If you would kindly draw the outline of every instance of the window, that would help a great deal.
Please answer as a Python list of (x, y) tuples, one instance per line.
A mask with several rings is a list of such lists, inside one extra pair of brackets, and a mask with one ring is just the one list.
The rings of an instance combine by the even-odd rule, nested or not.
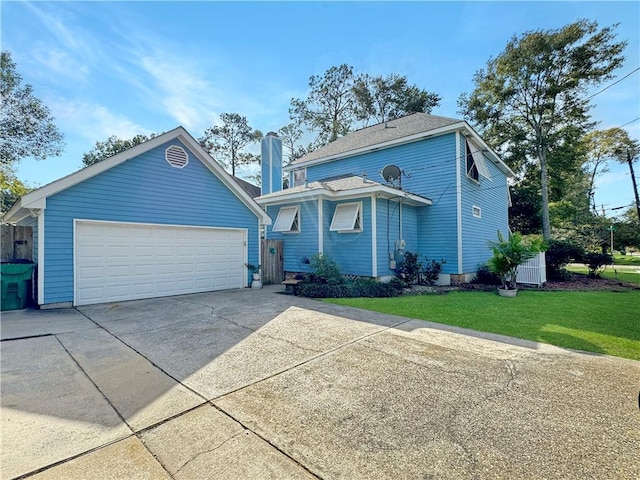
[(466, 172), (468, 177), (476, 181), (479, 181), (479, 176), (478, 169), (475, 162), (470, 146), (469, 142), (466, 142)]
[(479, 182), (479, 175), (491, 181), (491, 176), (485, 162), (484, 156), (480, 148), (467, 140), (466, 145), (466, 162), (467, 176)]
[(344, 204), (337, 205), (330, 227), (330, 231), (336, 231), (340, 233), (356, 233), (362, 231), (362, 203), (346, 203)]
[(294, 178), (294, 187), (297, 186), (304, 185), (306, 180), (306, 168), (304, 168), (300, 169), (294, 170), (293, 174)]
[(290, 233), (299, 233), (300, 229), (299, 214), (299, 206), (290, 206), (288, 207), (282, 207), (279, 212), (272, 230), (275, 232)]
[(473, 216), (477, 218), (481, 218), (481, 208), (477, 206), (473, 205), (472, 208), (472, 212)]

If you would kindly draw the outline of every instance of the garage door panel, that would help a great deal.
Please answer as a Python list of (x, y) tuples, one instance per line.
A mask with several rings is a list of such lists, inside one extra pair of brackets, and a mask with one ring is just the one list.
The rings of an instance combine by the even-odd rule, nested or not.
[(208, 228), (107, 223), (78, 221), (76, 225), (76, 305), (210, 291), (220, 289), (239, 288), (245, 286), (245, 231)]

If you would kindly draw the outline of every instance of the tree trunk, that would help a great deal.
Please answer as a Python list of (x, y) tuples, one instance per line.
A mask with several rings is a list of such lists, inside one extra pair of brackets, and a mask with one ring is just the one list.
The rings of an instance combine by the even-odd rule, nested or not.
[(543, 238), (546, 240), (550, 240), (551, 236), (551, 232), (549, 208), (549, 191), (548, 172), (545, 153), (542, 150), (539, 154), (539, 159), (541, 171), (541, 192), (542, 214), (542, 220)]
[(640, 200), (636, 181), (634, 173), (633, 164), (633, 160), (628, 149), (627, 151), (627, 162), (629, 166), (633, 187), (635, 197), (635, 201), (638, 217), (640, 220)]

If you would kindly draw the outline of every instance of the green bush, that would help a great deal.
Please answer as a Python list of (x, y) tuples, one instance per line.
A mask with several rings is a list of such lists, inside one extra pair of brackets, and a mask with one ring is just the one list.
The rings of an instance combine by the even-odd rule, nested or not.
[(547, 249), (545, 253), (545, 260), (548, 278), (554, 280), (566, 280), (569, 274), (565, 269), (566, 265), (573, 261), (581, 261), (585, 254), (584, 248), (576, 242), (571, 240), (557, 239), (553, 239), (547, 242)]
[(341, 284), (314, 283), (311, 278), (298, 284), (297, 289), (297, 295), (313, 298), (344, 298), (367, 297), (394, 297), (400, 295), (402, 292), (403, 283), (398, 281), (392, 281), (388, 283), (382, 283), (372, 279), (359, 279), (351, 281), (346, 281)]
[(446, 262), (443, 260), (439, 262), (435, 260), (429, 260), (425, 255), (425, 264), (422, 269), (420, 275), (420, 283), (425, 283), (429, 285), (434, 285), (437, 281), (442, 270), (442, 266)]
[(311, 283), (321, 284), (340, 285), (345, 283), (345, 279), (342, 274), (340, 268), (336, 262), (325, 255), (318, 253), (310, 259), (310, 265), (314, 270), (310, 275), (310, 279)]
[(613, 258), (611, 255), (603, 253), (588, 253), (583, 256), (583, 261), (587, 266), (589, 270), (588, 277), (595, 278), (600, 278), (601, 273), (603, 272), (607, 265), (613, 265)]
[(489, 285), (500, 285), (501, 283), (500, 277), (496, 274), (490, 271), (489, 267), (485, 264), (478, 265), (478, 268), (475, 277), (471, 281), (472, 284)]
[(406, 251), (403, 256), (402, 260), (399, 261), (396, 266), (396, 277), (403, 281), (408, 286), (412, 285), (418, 282), (419, 276), (423, 266), (419, 259), (419, 255), (408, 251)]

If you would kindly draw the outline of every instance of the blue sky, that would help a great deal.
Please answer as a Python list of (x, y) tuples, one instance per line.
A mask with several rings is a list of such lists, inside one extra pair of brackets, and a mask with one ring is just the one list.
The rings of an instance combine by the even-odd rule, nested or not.
[[(616, 72), (618, 79), (640, 66), (640, 2), (333, 2), (24, 2), (4, 1), (0, 3), (2, 49), (11, 51), (19, 72), (51, 110), (67, 140), (64, 155), (43, 161), (23, 160), (18, 169), (19, 179), (38, 187), (80, 169), (82, 154), (113, 134), (126, 138), (139, 133), (164, 132), (182, 124), (196, 139), (226, 111), (244, 114), (252, 126), (266, 133), (286, 125), (291, 97), (306, 97), (309, 77), (346, 62), (358, 73), (406, 75), (410, 82), (440, 94), (443, 100), (433, 113), (458, 118), (456, 101), (462, 92), (471, 92), (473, 73), (484, 66), (489, 58), (498, 55), (512, 36), (535, 29), (557, 28), (581, 18), (596, 20), (601, 27), (618, 23), (618, 39), (628, 41), (625, 66)], [(636, 140), (640, 132), (640, 111), (640, 71), (594, 97), (593, 117), (603, 129), (623, 125)], [(611, 172), (599, 179), (596, 201), (608, 208), (632, 204), (633, 196), (629, 171), (624, 165), (612, 165)]]

